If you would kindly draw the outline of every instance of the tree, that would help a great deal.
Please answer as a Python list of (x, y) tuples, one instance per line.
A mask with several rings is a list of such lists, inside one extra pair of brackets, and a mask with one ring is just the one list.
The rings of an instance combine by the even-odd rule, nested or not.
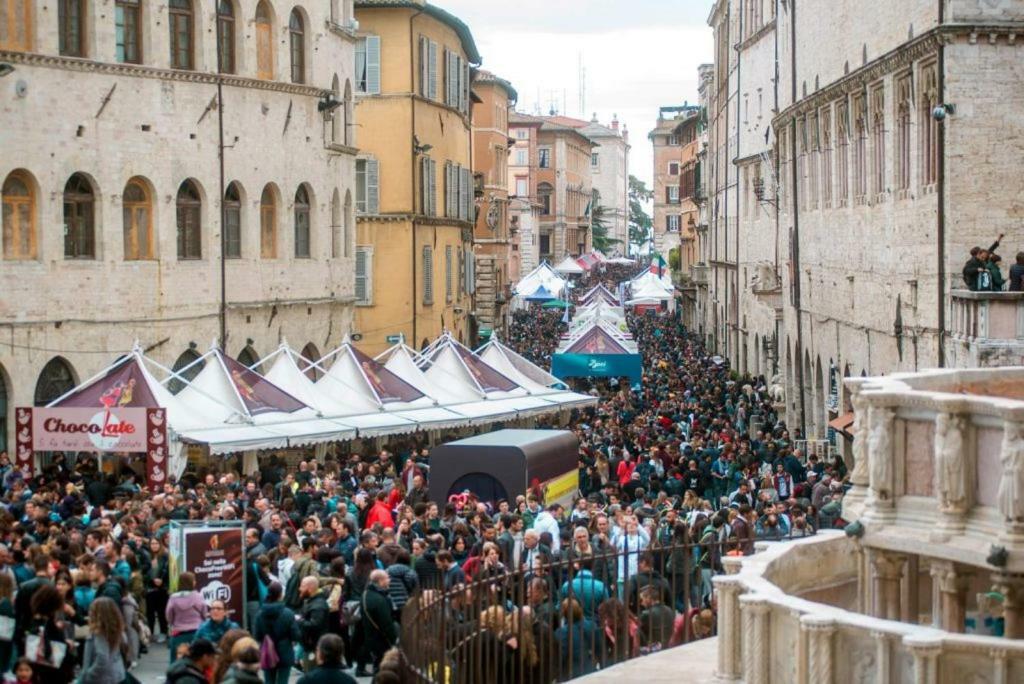
[[(591, 211), (591, 222), (592, 244), (594, 248), (606, 254), (615, 245), (621, 243), (621, 240), (609, 237), (608, 232), (607, 217), (608, 211), (606, 207), (595, 203)], [(595, 198), (597, 195), (597, 191), (595, 191)]]
[(629, 206), (629, 247), (636, 246), (637, 254), (652, 238), (653, 223), (651, 217), (645, 210), (645, 205), (653, 199), (653, 192), (647, 188), (645, 183), (631, 174), (629, 180), (628, 198)]

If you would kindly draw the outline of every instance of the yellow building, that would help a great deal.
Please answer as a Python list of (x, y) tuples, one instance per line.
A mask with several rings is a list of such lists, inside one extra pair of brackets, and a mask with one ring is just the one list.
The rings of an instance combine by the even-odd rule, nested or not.
[(357, 161), (356, 331), (361, 337), (361, 346), (369, 352), (382, 351), (401, 334), (411, 346), (420, 347), (447, 329), (461, 341), (469, 343), (474, 286), (472, 235), (475, 212), (471, 134), (471, 69), (481, 61), (468, 26), (451, 14), (421, 0), (357, 0), (355, 16), (357, 21), (355, 143), (360, 151)]

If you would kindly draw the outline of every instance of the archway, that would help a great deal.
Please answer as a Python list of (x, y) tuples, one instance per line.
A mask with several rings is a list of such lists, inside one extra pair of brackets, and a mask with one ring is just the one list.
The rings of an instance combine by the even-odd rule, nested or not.
[(259, 365), (260, 356), (258, 354), (251, 345), (248, 345), (242, 349), (237, 358), (238, 362), (257, 373), (261, 373)]
[(200, 355), (192, 349), (188, 349), (180, 355), (172, 366), (172, 370), (183, 378), (183, 381), (174, 376), (167, 384), (168, 390), (173, 394), (177, 394), (186, 387), (186, 381), (190, 381), (198, 375), (205, 365), (205, 362), (200, 360)]
[(299, 367), (309, 379), (315, 382), (325, 373), (319, 365), (313, 365), (320, 361), (322, 355), (316, 346), (311, 341), (302, 349), (299, 361)]
[(34, 399), (34, 406), (44, 406), (59, 398), (74, 388), (77, 383), (75, 372), (69, 362), (60, 356), (53, 358), (45, 365), (40, 374), (35, 388)]

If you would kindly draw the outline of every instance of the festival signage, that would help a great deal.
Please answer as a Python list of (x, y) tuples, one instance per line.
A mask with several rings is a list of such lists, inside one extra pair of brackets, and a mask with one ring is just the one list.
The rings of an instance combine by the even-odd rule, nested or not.
[(587, 354), (563, 353), (554, 355), (552, 362), (552, 374), (560, 379), (575, 377), (628, 377), (638, 383), (642, 377), (642, 369), (641, 358), (639, 354)]
[(60, 451), (106, 453), (110, 452), (147, 454), (147, 478), (150, 489), (162, 487), (167, 477), (167, 459), (168, 453), (166, 411), (160, 408), (118, 407), (97, 408), (63, 406), (42, 408), (30, 407), (16, 408), (16, 465), (28, 477), (33, 475), (34, 465), (33, 453), (37, 451)]
[(242, 526), (204, 526), (184, 527), (181, 531), (181, 543), (183, 551), (178, 569), (182, 572), (192, 572), (196, 579), (196, 590), (200, 592), (207, 606), (215, 600), (224, 600), (228, 610), (228, 617), (241, 624), (244, 618), (244, 551)]

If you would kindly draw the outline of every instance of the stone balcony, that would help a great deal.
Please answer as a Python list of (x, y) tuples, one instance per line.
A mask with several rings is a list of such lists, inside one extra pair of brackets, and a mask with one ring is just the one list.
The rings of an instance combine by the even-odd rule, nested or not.
[(957, 367), (987, 367), (1013, 365), (1024, 365), (1024, 292), (978, 292), (963, 290), (953, 290), (951, 294), (952, 307), (947, 346), (950, 364)]
[(706, 287), (708, 284), (709, 279), (708, 275), (709, 269), (706, 264), (694, 264), (690, 266), (691, 275), (691, 279), (697, 286)]

